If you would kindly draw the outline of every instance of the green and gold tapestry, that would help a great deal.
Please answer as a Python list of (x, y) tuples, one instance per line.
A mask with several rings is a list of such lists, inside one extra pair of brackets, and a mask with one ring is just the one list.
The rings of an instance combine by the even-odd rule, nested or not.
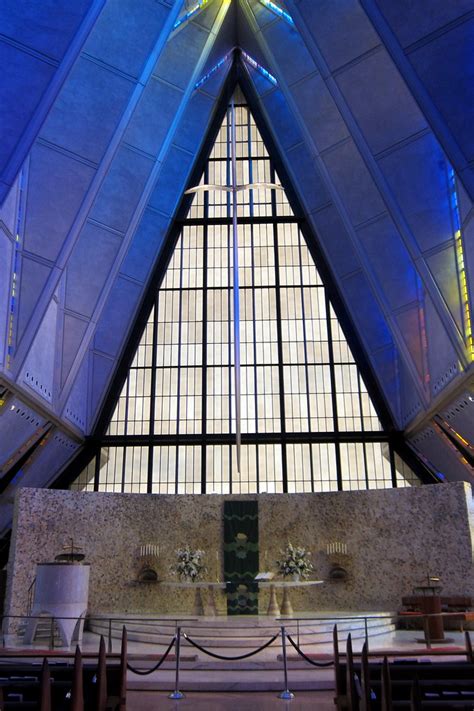
[(229, 615), (242, 614), (258, 614), (258, 584), (253, 581), (259, 570), (258, 529), (258, 501), (224, 501), (224, 574), (227, 584), (227, 609)]

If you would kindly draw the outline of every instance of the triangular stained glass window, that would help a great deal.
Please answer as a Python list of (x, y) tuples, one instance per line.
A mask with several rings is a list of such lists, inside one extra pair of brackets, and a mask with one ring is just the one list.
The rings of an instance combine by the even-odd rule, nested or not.
[[(259, 189), (239, 193), (239, 245), (242, 462), (240, 474), (236, 468), (233, 333), (231, 196), (225, 192), (196, 193), (161, 285), (106, 434), (100, 462), (96, 467), (96, 489), (111, 491), (167, 493), (214, 493), (301, 492), (375, 488), (416, 483), (417, 479), (399, 457), (394, 456), (300, 228), (283, 190)], [(237, 183), (280, 182), (248, 106), (236, 105)], [(230, 113), (226, 114), (200, 183), (223, 185), (230, 184)]]

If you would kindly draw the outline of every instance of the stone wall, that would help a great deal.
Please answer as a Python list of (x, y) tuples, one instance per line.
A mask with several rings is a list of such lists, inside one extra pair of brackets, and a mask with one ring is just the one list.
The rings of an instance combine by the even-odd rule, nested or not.
[[(464, 482), (407, 489), (313, 494), (259, 495), (260, 568), (270, 568), (287, 541), (306, 546), (312, 551), (316, 578), (328, 580), (329, 566), (326, 543), (335, 540), (347, 542), (349, 578), (344, 582), (326, 582), (322, 585), (294, 591), (292, 601), (296, 610), (394, 610), (399, 606), (402, 595), (410, 594), (414, 584), (419, 583), (428, 572), (441, 574), (444, 594), (474, 594), (471, 488)], [(91, 570), (89, 608), (91, 613), (183, 613), (190, 610), (192, 592), (150, 584), (137, 584), (137, 548), (143, 543), (159, 543), (161, 548), (160, 578), (173, 579), (169, 572), (176, 548), (188, 543), (207, 551), (208, 580), (222, 579), (223, 502), (227, 499), (255, 499), (255, 496), (177, 496), (131, 495), (24, 489), (17, 496), (9, 567), (6, 613), (22, 615), (26, 613), (28, 589), (34, 577), (36, 563), (51, 560), (71, 537), (84, 548)], [(260, 611), (265, 611), (267, 592), (260, 594)], [(220, 611), (225, 611), (225, 597), (221, 593), (217, 598)]]

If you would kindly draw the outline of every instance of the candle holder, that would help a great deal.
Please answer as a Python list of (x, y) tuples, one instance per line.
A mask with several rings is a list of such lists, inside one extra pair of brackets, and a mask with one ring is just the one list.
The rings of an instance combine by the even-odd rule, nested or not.
[(159, 582), (158, 571), (160, 552), (160, 547), (156, 544), (144, 544), (139, 547), (137, 556), (138, 560), (139, 570), (137, 578), (139, 583), (155, 583)]
[(349, 578), (348, 566), (350, 559), (346, 542), (334, 541), (326, 544), (326, 551), (329, 561), (329, 573), (328, 577), (330, 581), (337, 582), (344, 582)]

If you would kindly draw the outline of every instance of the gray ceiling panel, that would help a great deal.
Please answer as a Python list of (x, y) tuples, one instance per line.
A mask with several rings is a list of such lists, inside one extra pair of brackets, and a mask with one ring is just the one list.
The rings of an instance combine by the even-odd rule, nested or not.
[(41, 137), (54, 144), (70, 151), (94, 163), (100, 162), (118, 124), (135, 85), (130, 79), (116, 73), (109, 68), (98, 64), (82, 56), (74, 67), (41, 131)]
[(354, 304), (356, 308), (352, 309), (354, 319), (358, 329), (363, 335), (365, 343), (369, 353), (392, 344), (392, 339), (385, 319), (364, 277), (361, 273), (356, 273), (349, 276), (344, 279), (344, 289), (347, 302)]
[(386, 214), (378, 219), (358, 229), (356, 234), (378, 281), (379, 287), (391, 309), (395, 310), (411, 302), (418, 302), (420, 285), (420, 281), (415, 267), (394, 223)]
[(51, 267), (35, 259), (22, 255), (18, 291), (18, 311), (17, 334), (17, 343), (21, 343), (21, 340), (32, 313), (37, 304), (38, 296), (42, 292), (46, 285), (51, 272)]
[(344, 96), (372, 152), (376, 154), (413, 135), (427, 128), (427, 123), (396, 68), (385, 49), (381, 47), (376, 51), (368, 56), (337, 74), (336, 81)]
[(385, 204), (376, 188), (364, 162), (358, 151), (354, 142), (348, 139), (337, 146), (324, 152), (323, 159), (329, 173), (332, 182), (340, 197), (351, 223), (356, 226), (376, 216), (385, 211)]
[(8, 324), (11, 302), (11, 285), (10, 281), (11, 265), (13, 260), (14, 244), (12, 237), (0, 226), (0, 366), (3, 365), (6, 357), (6, 347), (8, 343)]
[(58, 354), (56, 350), (57, 343), (56, 336), (58, 325), (58, 310), (57, 299), (52, 299), (37, 332), (35, 339), (29, 350), (21, 371), (17, 378), (17, 382), (23, 385), (29, 394), (33, 392), (43, 400), (52, 405), (55, 388), (54, 386)]
[(142, 97), (132, 117), (124, 137), (126, 142), (151, 155), (157, 155), (167, 135), (171, 122), (182, 100), (182, 90), (156, 78), (152, 77), (145, 89)]
[(82, 203), (95, 172), (92, 167), (73, 157), (48, 146), (36, 144), (31, 151), (28, 170), (28, 186), (24, 233), (24, 246), (27, 251), (41, 256), (54, 262), (58, 257), (67, 234)]
[(474, 9), (471, 0), (458, 0), (448, 3), (438, 0), (429, 3), (429, 12), (423, 0), (403, 0), (395, 3), (388, 0), (359, 0), (374, 25), (437, 137), (472, 198), (474, 198), (473, 138), (471, 129), (473, 106), (473, 83), (471, 55), (474, 27)]
[(357, 0), (339, 0), (335, 2), (331, 0), (301, 0), (297, 2), (289, 0), (287, 6), (298, 28), (300, 28), (300, 23), (304, 23), (309, 29), (325, 59), (330, 70), (333, 71), (350, 62), (360, 55), (373, 49), (380, 44), (380, 40)]
[(283, 20), (279, 20), (264, 28), (262, 32), (265, 42), (271, 47), (276, 61), (278, 65), (284, 64), (285, 72), (285, 80), (289, 86), (305, 77), (314, 73), (317, 69), (314, 61), (304, 44), (297, 40), (297, 34), (295, 30), (289, 27), (287, 23)]
[(334, 265), (333, 269), (336, 274), (341, 277), (360, 269), (360, 262), (354, 249), (350, 235), (349, 235), (337, 209), (333, 204), (330, 205), (311, 214), (311, 220), (323, 248), (330, 263)]
[(273, 129), (280, 139), (282, 149), (286, 151), (297, 144), (301, 144), (303, 139), (301, 133), (287, 104), (282, 103), (280, 92), (276, 89), (265, 94), (262, 101), (268, 114), (273, 116)]
[(89, 218), (123, 233), (127, 230), (154, 166), (154, 160), (122, 145), (118, 150), (108, 173), (99, 191), (93, 206), (89, 214)]
[(133, 322), (133, 318), (141, 295), (141, 286), (121, 277), (116, 280), (110, 294), (109, 300), (102, 315), (102, 321), (98, 326), (94, 338), (94, 349), (112, 357), (116, 356), (123, 344), (124, 326)]
[(96, 23), (93, 31), (84, 46), (84, 52), (136, 78), (139, 77), (152, 51), (169, 14), (169, 8), (162, 3), (154, 0), (141, 0), (139, 4), (134, 0), (108, 0)]
[(78, 27), (93, 3), (89, 0), (75, 0), (74, 4), (65, 0), (43, 0), (39, 2), (18, 2), (18, 0), (3, 0), (0, 9), (0, 25), (2, 29), (2, 34), (22, 45), (51, 59), (59, 61), (65, 54)]
[(0, 471), (4, 470), (8, 465), (8, 461), (16, 452), (23, 445), (33, 436), (38, 429), (44, 427), (47, 421), (18, 398), (13, 397), (6, 400), (0, 410)]
[[(2, 137), (0, 153), (0, 175), (5, 170), (21, 136), (26, 130), (28, 125), (42, 98), (46, 88), (51, 81), (56, 71), (56, 65), (44, 57), (38, 58), (4, 41), (0, 41), (0, 58), (1, 66), (8, 67), (9, 81), (0, 83), (0, 106), (4, 107), (2, 111)], [(19, 97), (28, 97), (28, 101), (18, 100)]]
[(447, 424), (472, 447), (474, 446), (474, 393), (472, 389), (465, 391), (457, 398), (445, 409), (440, 414)]
[(424, 319), (424, 326), (426, 330), (426, 338), (429, 345), (428, 354), (431, 392), (435, 397), (449, 383), (458, 375), (460, 367), (459, 359), (458, 355), (449, 339), (446, 338), (443, 327), (440, 321), (439, 316), (429, 298), (425, 296)]
[(79, 0), (73, 4), (66, 0), (45, 0), (41, 2), (18, 2), (14, 0), (4, 0), (0, 6), (0, 25), (2, 32), (0, 43), (1, 66), (8, 69), (3, 72), (0, 88), (0, 113), (2, 117), (2, 140), (0, 144), (0, 205), (5, 198), (18, 173), (37, 134), (51, 107), (103, 5), (106, 0)]
[(437, 425), (433, 424), (411, 438), (409, 442), (413, 449), (431, 464), (431, 468), (439, 472), (444, 477), (450, 480), (468, 481), (474, 484), (474, 471), (467, 463), (462, 456), (449, 441)]
[(427, 257), (426, 261), (447, 304), (460, 332), (463, 333), (464, 326), (462, 309), (460, 285), (458, 278), (458, 263), (455, 246), (451, 243), (438, 252)]
[(349, 137), (349, 131), (331, 95), (323, 78), (318, 74), (313, 74), (292, 86), (291, 91), (307, 129), (317, 148), (321, 152)]
[[(474, 160), (474, 138), (472, 128), (474, 121), (474, 68), (472, 64), (472, 47), (474, 43), (474, 16), (465, 22), (441, 34), (428, 43), (414, 49), (409, 55), (409, 60), (423, 81), (435, 104), (460, 145), (468, 161)], [(462, 99), (463, 111), (453, 110), (459, 103)], [(444, 61), (440, 61), (440, 57), (444, 57)]]
[[(86, 317), (91, 317), (105, 282), (114, 262), (122, 242), (122, 237), (116, 233), (94, 224), (89, 223), (83, 229), (75, 248), (74, 253), (69, 260), (66, 272), (65, 307)], [(91, 264), (95, 264), (91, 274)], [(87, 281), (87, 289), (83, 288)]]
[(454, 21), (473, 10), (472, 0), (457, 0), (453, 2), (446, 2), (446, 0), (430, 0), (428, 13), (425, 2), (413, 2), (413, 0), (398, 0), (394, 2), (390, 0), (377, 0), (377, 4), (398, 37), (400, 42), (403, 47), (413, 44), (444, 26)]
[(132, 242), (121, 266), (121, 273), (143, 283), (145, 282), (163, 244), (169, 223), (169, 218), (163, 215), (147, 209), (144, 213)]
[(19, 182), (19, 178), (17, 178), (14, 184), (9, 191), (4, 202), (0, 209), (0, 220), (12, 236), (16, 233), (16, 229), (18, 216), (18, 202)]
[(444, 154), (433, 136), (429, 134), (417, 139), (379, 160), (379, 164), (422, 253), (453, 238), (453, 232), (447, 185), (447, 168)]

